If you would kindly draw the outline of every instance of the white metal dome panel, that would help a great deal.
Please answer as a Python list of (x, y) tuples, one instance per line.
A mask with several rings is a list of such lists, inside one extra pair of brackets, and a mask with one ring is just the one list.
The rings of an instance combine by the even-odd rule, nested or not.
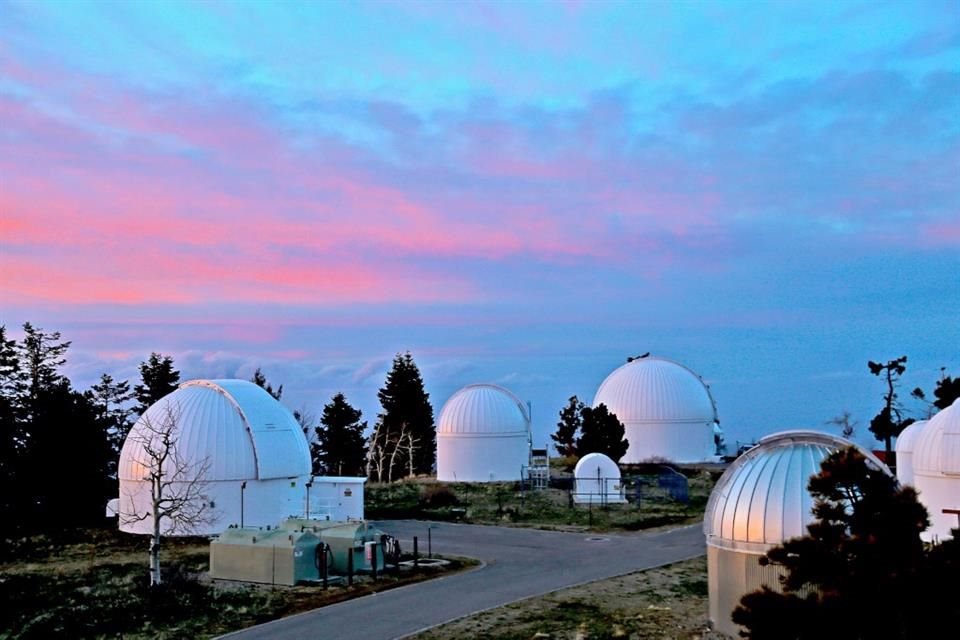
[(437, 430), (438, 436), (448, 434), (472, 435), (528, 433), (529, 421), (524, 403), (507, 389), (491, 384), (473, 384), (460, 389), (449, 398), (440, 412)]
[[(768, 548), (790, 538), (805, 535), (807, 525), (812, 522), (814, 501), (807, 488), (810, 477), (819, 472), (822, 461), (835, 451), (855, 444), (837, 436), (813, 431), (788, 431), (765, 437), (753, 448), (738, 458), (721, 477), (710, 496), (705, 513), (704, 528), (708, 543), (727, 548), (735, 548), (762, 553)], [(873, 455), (857, 447), (878, 469), (886, 468)]]
[(143, 445), (158, 438), (147, 426), (152, 425), (154, 430), (161, 428), (172, 419), (176, 421), (176, 440), (178, 453), (185, 463), (197, 468), (206, 460), (209, 467), (205, 478), (209, 481), (253, 479), (257, 477), (256, 454), (244, 419), (238, 408), (225, 396), (208, 388), (193, 386), (183, 386), (155, 403), (138, 419), (125, 440), (119, 461), (118, 476), (120, 480), (140, 481), (144, 479), (151, 462)]
[(602, 403), (625, 424), (660, 423), (687, 423), (712, 424), (717, 421), (716, 411), (708, 389), (699, 376), (683, 365), (663, 358), (648, 357), (634, 360), (618, 368), (605, 379), (596, 392), (593, 403), (594, 408)]
[(949, 407), (934, 415), (917, 435), (913, 443), (913, 455), (912, 459), (914, 474), (935, 475), (942, 474), (960, 476), (960, 407), (957, 400)]
[(312, 467), (309, 446), (302, 429), (289, 410), (258, 385), (244, 380), (213, 380), (208, 382), (198, 381), (192, 384), (215, 386), (231, 397), (245, 417), (253, 440), (258, 466), (258, 477), (262, 479), (310, 475)]

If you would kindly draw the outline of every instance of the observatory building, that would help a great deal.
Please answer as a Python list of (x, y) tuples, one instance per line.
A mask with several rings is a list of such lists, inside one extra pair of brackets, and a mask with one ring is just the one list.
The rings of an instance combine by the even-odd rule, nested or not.
[[(152, 511), (150, 471), (156, 468), (157, 452), (169, 451), (163, 473), (170, 483), (163, 492), (168, 498), (180, 495), (200, 478), (199, 492), (206, 503), (203, 520), (189, 530), (175, 529), (167, 519), (162, 521), (164, 535), (218, 535), (230, 525), (258, 526), (275, 525), (287, 516), (304, 514), (306, 485), (311, 479), (311, 461), (308, 444), (301, 428), (288, 410), (259, 386), (244, 380), (196, 380), (187, 382), (148, 408), (131, 429), (122, 448), (118, 471), (120, 497), (113, 505), (119, 516), (119, 526), (122, 531), (141, 534), (152, 533), (152, 518), (134, 519)], [(171, 445), (165, 446), (161, 437), (163, 431), (169, 431)]]
[(492, 384), (473, 384), (460, 389), (447, 400), (439, 415), (437, 431), (437, 477), (439, 481), (484, 482), (520, 480), (529, 461), (531, 440), (529, 415), (524, 403), (508, 390)]
[[(939, 412), (920, 428), (913, 442), (912, 463), (913, 485), (917, 491), (919, 499), (928, 510), (931, 526), (920, 535), (926, 542), (953, 537), (951, 530), (959, 526), (957, 512), (960, 508), (960, 399), (949, 407)], [(898, 453), (901, 446), (898, 441)]]
[(681, 364), (659, 357), (642, 357), (631, 361), (612, 372), (601, 384), (594, 398), (593, 407), (604, 404), (624, 425), (629, 447), (620, 463), (638, 463), (650, 460), (663, 459), (675, 462), (697, 462), (714, 459), (716, 448), (714, 443), (715, 429), (718, 422), (715, 404), (708, 388), (697, 374)]
[(609, 457), (601, 453), (589, 453), (581, 458), (575, 466), (574, 473), (575, 482), (574, 499), (575, 504), (604, 504), (625, 503), (620, 470), (617, 464)]
[[(761, 439), (757, 445), (735, 460), (715, 485), (708, 502), (703, 525), (707, 547), (709, 618), (714, 629), (733, 637), (738, 637), (739, 630), (730, 617), (743, 595), (766, 586), (780, 591), (780, 569), (773, 565), (761, 566), (759, 558), (770, 549), (788, 539), (806, 535), (806, 526), (813, 521), (814, 500), (807, 488), (810, 477), (819, 472), (822, 461), (835, 451), (856, 445), (840, 437), (814, 431), (797, 430), (774, 434)], [(886, 470), (884, 464), (863, 448), (857, 447), (876, 468)]]
[(929, 422), (925, 420), (915, 421), (900, 433), (896, 440), (896, 474), (899, 482), (903, 485), (914, 486), (913, 455), (915, 445), (921, 430)]

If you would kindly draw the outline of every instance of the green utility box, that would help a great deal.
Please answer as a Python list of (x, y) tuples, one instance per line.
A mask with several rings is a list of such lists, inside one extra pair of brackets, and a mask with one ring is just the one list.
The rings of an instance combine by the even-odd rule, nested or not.
[(230, 528), (210, 543), (210, 576), (215, 579), (233, 580), (292, 586), (303, 581), (315, 581), (320, 579), (317, 549), (321, 539), (311, 531), (294, 531), (282, 529), (265, 530), (250, 528)]
[(280, 525), (281, 529), (298, 532), (302, 531), (315, 533), (321, 541), (329, 546), (330, 552), (328, 563), (328, 571), (333, 574), (345, 575), (348, 571), (348, 555), (353, 553), (353, 568), (355, 572), (366, 572), (372, 569), (373, 554), (375, 554), (378, 571), (384, 568), (384, 549), (379, 543), (382, 532), (365, 522), (338, 522), (322, 520), (313, 520), (298, 518), (289, 518)]

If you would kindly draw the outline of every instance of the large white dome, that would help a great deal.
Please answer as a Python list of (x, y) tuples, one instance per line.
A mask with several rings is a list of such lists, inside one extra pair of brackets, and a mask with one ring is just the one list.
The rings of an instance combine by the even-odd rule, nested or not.
[(121, 453), (118, 472), (119, 480), (142, 480), (144, 467), (151, 463), (143, 445), (151, 439), (147, 423), (157, 428), (173, 416), (176, 422), (175, 433), (178, 453), (186, 463), (196, 466), (200, 461), (207, 460), (207, 481), (263, 479), (302, 476), (310, 473), (311, 462), (308, 444), (300, 427), (290, 412), (259, 386), (245, 380), (196, 380), (184, 383), (175, 391), (156, 402), (141, 416), (128, 435)]
[(442, 481), (487, 482), (521, 479), (525, 467), (529, 464), (530, 436), (529, 416), (523, 402), (508, 390), (493, 384), (472, 384), (461, 389), (452, 395), (444, 405), (439, 415), (437, 433), (437, 478)]
[(528, 433), (528, 419), (525, 404), (508, 390), (494, 384), (471, 384), (457, 391), (444, 405), (438, 419), (438, 434), (495, 434)]
[[(144, 516), (151, 511), (153, 489), (148, 474), (158, 466), (147, 450), (163, 451), (157, 431), (169, 426), (179, 463), (167, 462), (162, 471), (169, 482), (163, 490), (166, 498), (190, 496), (192, 506), (204, 505), (203, 518), (185, 529), (166, 519), (160, 525), (166, 535), (209, 535), (219, 533), (230, 525), (274, 526), (284, 518), (304, 512), (305, 504), (305, 485), (310, 480), (311, 462), (308, 444), (302, 430), (290, 412), (259, 386), (243, 380), (196, 380), (185, 383), (150, 407), (133, 426), (123, 446), (118, 468), (119, 494), (114, 510), (118, 513), (120, 530), (147, 535), (152, 532), (152, 519)], [(177, 468), (184, 470), (182, 475), (175, 475)]]
[[(707, 503), (703, 529), (709, 544), (761, 552), (790, 538), (806, 535), (806, 527), (813, 519), (814, 501), (807, 488), (810, 477), (819, 472), (822, 461), (832, 453), (855, 444), (837, 436), (815, 431), (798, 430), (778, 433), (762, 438), (757, 445), (735, 460), (716, 484)], [(881, 462), (864, 449), (857, 447), (878, 468), (884, 468)]]
[(660, 458), (680, 462), (697, 462), (711, 458), (715, 451), (713, 427), (717, 419), (716, 410), (709, 390), (700, 377), (690, 369), (673, 361), (657, 357), (647, 357), (634, 360), (616, 369), (602, 383), (594, 396), (593, 407), (603, 404), (618, 417), (625, 427), (629, 448), (621, 463), (635, 463)]
[(952, 529), (958, 526), (957, 516), (952, 513), (943, 513), (944, 509), (953, 510), (960, 509), (960, 399), (949, 407), (936, 414), (919, 430), (913, 442), (912, 465), (913, 484), (917, 491), (920, 500), (928, 510), (931, 523), (931, 527), (920, 535), (927, 541), (952, 537)]
[[(778, 433), (765, 437), (754, 447), (735, 460), (715, 485), (707, 504), (703, 526), (706, 537), (710, 621), (715, 629), (732, 637), (737, 637), (740, 629), (731, 621), (731, 614), (743, 595), (765, 586), (779, 591), (782, 571), (777, 565), (760, 565), (759, 558), (772, 547), (790, 538), (806, 535), (806, 526), (813, 521), (814, 501), (807, 488), (811, 476), (819, 472), (822, 461), (835, 451), (856, 445), (842, 438), (821, 432), (800, 430)], [(887, 470), (885, 466), (870, 453), (857, 447), (877, 469)]]

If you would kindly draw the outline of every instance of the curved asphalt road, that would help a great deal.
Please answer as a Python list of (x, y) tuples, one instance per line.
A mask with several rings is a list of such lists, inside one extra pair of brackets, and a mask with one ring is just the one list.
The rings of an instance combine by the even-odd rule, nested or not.
[(400, 538), (405, 551), (412, 549), (412, 536), (418, 536), (421, 553), (427, 555), (427, 526), (432, 527), (432, 548), (435, 553), (474, 557), (484, 562), (484, 566), (471, 571), (394, 589), (325, 607), (229, 634), (225, 637), (244, 640), (283, 639), (387, 640), (406, 636), (453, 619), (566, 587), (696, 557), (705, 553), (704, 535), (699, 524), (661, 532), (619, 536), (582, 533), (565, 533), (527, 529), (414, 521), (388, 521), (376, 523), (381, 530)]

